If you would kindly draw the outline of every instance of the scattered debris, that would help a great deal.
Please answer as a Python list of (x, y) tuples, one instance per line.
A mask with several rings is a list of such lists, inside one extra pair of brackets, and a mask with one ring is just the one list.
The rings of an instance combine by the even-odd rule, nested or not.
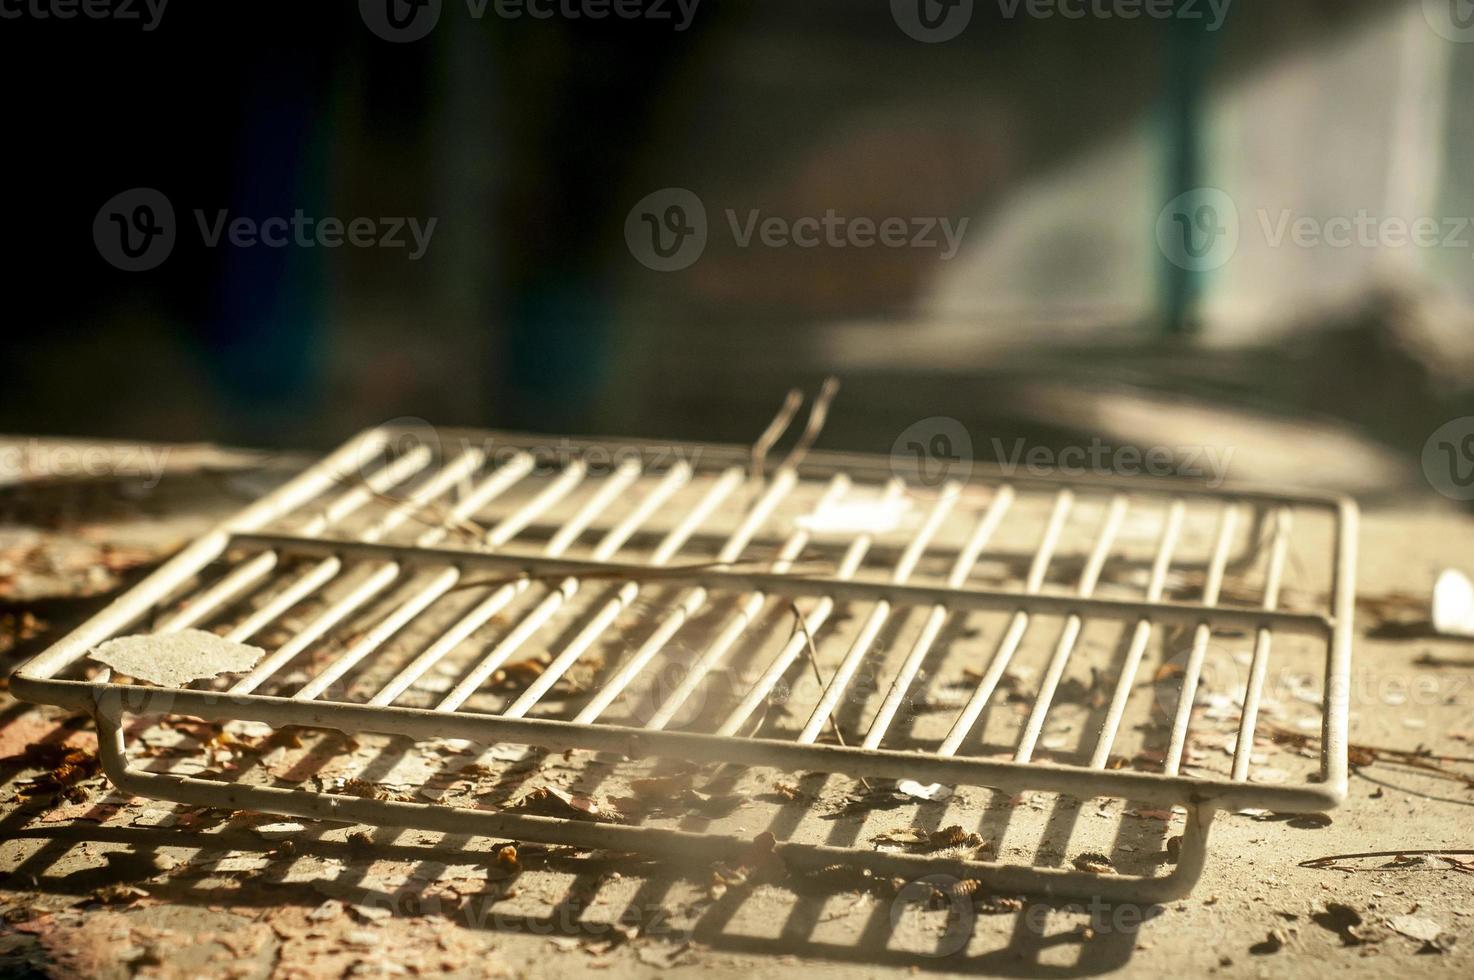
[(675, 946), (658, 946), (642, 945), (636, 948), (635, 952), (638, 959), (645, 964), (662, 969), (670, 968), (679, 964), (684, 957), (691, 952), (693, 947), (689, 941)]
[[(1474, 758), (1439, 754), (1423, 746), (1410, 750), (1352, 743), (1348, 747), (1348, 760), (1353, 767), (1363, 768), (1384, 760), (1432, 774), (1440, 778), (1461, 783), (1474, 790), (1474, 777), (1451, 769), (1438, 763), (1474, 763)], [(1299, 746), (1319, 745), (1320, 739), (1317, 734), (1291, 731), (1268, 722), (1265, 726), (1277, 743)]]
[(906, 828), (889, 831), (876, 836), (873, 840), (883, 843), (903, 846), (922, 852), (927, 852), (960, 847), (981, 848), (985, 846), (985, 842), (978, 834), (965, 832), (960, 826), (955, 825), (931, 832), (915, 828)]
[(626, 816), (609, 801), (601, 801), (593, 797), (568, 792), (555, 787), (546, 786), (536, 788), (523, 796), (512, 805), (509, 809), (524, 810), (537, 815), (570, 818), (591, 821), (622, 823), (627, 821)]
[(1299, 829), (1317, 829), (1332, 826), (1333, 819), (1329, 814), (1321, 812), (1298, 813), (1290, 812), (1265, 812), (1253, 815), (1251, 819), (1260, 822), (1283, 822), (1291, 827)]
[(509, 663), (494, 673), (491, 682), (494, 689), (505, 691), (519, 691), (529, 686), (545, 672), (550, 662), (550, 658), (538, 657)]
[(1101, 875), (1116, 873), (1116, 868), (1108, 857), (1099, 853), (1089, 852), (1076, 856), (1073, 860), (1073, 864), (1076, 869), (1084, 872)]
[(7, 612), (0, 616), (0, 655), (7, 654), (18, 644), (34, 639), (50, 628), (49, 623), (38, 618), (28, 610), (17, 613)]
[(795, 802), (799, 800), (802, 795), (798, 786), (781, 782), (774, 784), (770, 795), (774, 796), (785, 802)]
[(32, 744), (18, 759), (24, 767), (48, 770), (39, 776), (19, 781), (21, 795), (30, 797), (59, 793), (72, 802), (82, 802), (86, 795), (77, 788), (77, 784), (100, 773), (100, 761), (95, 751), (69, 747), (63, 743), (49, 742)]
[(630, 782), (632, 796), (619, 798), (615, 802), (619, 810), (628, 815), (696, 811), (710, 818), (719, 818), (730, 814), (747, 801), (745, 796), (732, 793), (710, 793), (697, 790), (693, 784), (699, 770), (693, 768), (667, 775), (634, 779)]
[(229, 673), (241, 673), (251, 670), (265, 655), (263, 648), (232, 642), (207, 631), (188, 629), (175, 632), (124, 636), (107, 641), (89, 653), (90, 658), (130, 677), (164, 687), (182, 687), (194, 681)]
[(788, 874), (786, 866), (776, 851), (776, 839), (771, 832), (763, 831), (730, 862), (718, 862), (712, 866), (708, 895), (713, 901), (723, 896), (728, 888), (780, 879)]
[(65, 822), (75, 820), (83, 820), (101, 823), (107, 821), (122, 811), (125, 805), (123, 801), (85, 799), (79, 802), (60, 804), (49, 811), (41, 818), (45, 822)]
[(1006, 896), (989, 893), (980, 895), (974, 895), (973, 908), (976, 913), (993, 915), (1017, 913), (1023, 910), (1026, 904), (1021, 896)]
[(83, 718), (64, 718), (59, 720), (36, 710), (7, 720), (0, 728), (0, 761), (23, 766), (40, 766), (34, 753), (45, 746), (55, 746), (44, 751), (54, 752), (64, 748), (77, 748), (95, 752), (97, 746), (95, 733), (71, 726), (83, 723)]

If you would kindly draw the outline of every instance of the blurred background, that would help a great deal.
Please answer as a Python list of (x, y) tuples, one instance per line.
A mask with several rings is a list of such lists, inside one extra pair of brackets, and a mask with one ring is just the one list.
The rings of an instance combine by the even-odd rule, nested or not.
[[(1467, 0), (803, 0), (544, 0), (536, 16), (513, 0), (336, 0), (313, 3), (0, 0), (0, 70), (7, 110), (3, 431), (324, 450), (364, 427), (397, 418), (562, 433), (751, 442), (790, 386), (837, 374), (843, 382), (822, 446), (886, 452), (909, 426), (942, 416), (962, 423), (982, 459), (1015, 442), (1233, 447), (1233, 478), (1376, 493), (1430, 492), (1420, 461), (1435, 429), (1474, 412), (1474, 172), (1474, 5)], [(358, 243), (265, 245), (250, 232), (298, 213), (317, 221), (370, 219)], [(803, 246), (798, 231), (832, 213), (841, 237)], [(904, 244), (878, 244), (864, 226), (903, 220)], [(134, 234), (144, 257), (119, 255), (120, 235)], [(1431, 219), (1419, 243), (1396, 228)], [(655, 235), (683, 244), (669, 262)]]

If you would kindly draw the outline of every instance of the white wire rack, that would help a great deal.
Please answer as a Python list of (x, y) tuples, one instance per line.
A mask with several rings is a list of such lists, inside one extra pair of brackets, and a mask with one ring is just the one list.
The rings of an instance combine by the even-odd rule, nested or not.
[[(122, 790), (184, 803), (717, 860), (750, 843), (740, 836), (351, 797), (145, 771), (127, 760), (124, 713), (172, 713), (424, 738), (445, 737), (867, 777), (1134, 800), (1188, 810), (1181, 858), (1168, 876), (1097, 876), (1064, 869), (968, 863), (965, 873), (996, 889), (1157, 901), (1189, 891), (1202, 869), (1210, 819), (1219, 808), (1324, 811), (1344, 797), (1357, 512), (1347, 499), (1238, 490), (1221, 493), (1144, 480), (1005, 477), (992, 469), (932, 488), (892, 458), (800, 452), (769, 474), (754, 473), (749, 449), (688, 444), (608, 443), (474, 431), (377, 429), (365, 433), (188, 548), (16, 674), (15, 694), (95, 714), (106, 772)], [(85, 655), (114, 635), (202, 627), (268, 650), (252, 672), (170, 691), (112, 679)], [(1321, 671), (1319, 757), (1304, 773), (1257, 779), (1254, 740), (1270, 659), (1291, 648), (1310, 652)], [(1241, 646), (1237, 741), (1221, 773), (1193, 764), (1190, 735), (1205, 665), (1219, 644)], [(794, 868), (844, 863), (895, 876), (958, 871), (957, 859), (804, 843), (778, 845)], [(1090, 677), (1094, 705), (1063, 739), (1052, 725), (1081, 676)], [(506, 667), (537, 654), (540, 672), (522, 688), (494, 684)], [(593, 683), (568, 693), (571, 671), (592, 673)], [(946, 688), (949, 710), (917, 710)]]

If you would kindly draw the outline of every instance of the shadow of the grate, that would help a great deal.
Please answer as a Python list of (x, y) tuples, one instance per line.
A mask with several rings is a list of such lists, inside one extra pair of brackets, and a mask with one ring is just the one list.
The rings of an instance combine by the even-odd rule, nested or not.
[[(636, 876), (638, 891), (627, 903), (601, 901), (606, 882), (622, 879), (617, 870), (625, 858), (555, 857), (502, 880), (499, 895), (516, 894), (511, 882), (543, 874), (569, 878), (565, 896), (540, 912), (509, 905), (495, 894), (447, 900), (424, 881), (391, 888), (341, 874), (330, 880), (284, 880), (279, 866), (246, 876), (212, 869), (225, 854), (271, 857), (273, 852), (248, 830), (190, 831), (129, 827), (60, 825), (4, 828), (8, 838), (43, 842), (43, 848), (7, 879), (6, 888), (75, 897), (82, 908), (103, 887), (129, 883), (144, 887), (155, 902), (261, 912), (293, 905), (314, 909), (332, 894), (361, 907), (412, 916), (441, 915), (463, 928), (546, 940), (554, 937), (589, 943), (637, 944), (673, 955), (693, 943), (700, 950), (763, 957), (795, 957), (918, 970), (1012, 976), (1087, 977), (1118, 969), (1129, 961), (1138, 938), (1135, 926), (1156, 916), (1157, 908), (1123, 910), (1120, 905), (1026, 902), (1005, 912), (969, 910), (955, 903), (934, 909), (906, 894), (890, 899), (823, 892), (801, 881), (730, 890), (688, 917), (666, 909), (672, 888), (696, 884), (703, 870), (666, 868)], [(447, 838), (431, 846), (382, 840), (379, 831), (368, 860), (361, 845), (298, 837), (291, 861), (314, 858), (343, 862), (350, 869), (377, 861), (440, 863), (465, 860), (464, 839)], [(113, 844), (104, 865), (62, 872), (49, 870), (64, 866), (71, 850)], [(198, 849), (188, 871), (160, 878), (155, 856), (179, 848)], [(777, 928), (755, 931), (753, 922), (774, 923), (774, 909), (786, 909)], [(847, 907), (835, 915), (836, 900)]]
[[(1156, 915), (1155, 907), (1029, 902), (1020, 897), (948, 890), (966, 876), (950, 881), (887, 882), (834, 871), (714, 889), (712, 867), (566, 849), (523, 847), (518, 871), (493, 870), (470, 893), (442, 887), (446, 865), (496, 866), (497, 841), (390, 827), (365, 828), (351, 838), (342, 824), (310, 823), (285, 846), (268, 842), (250, 828), (262, 822), (260, 815), (172, 808), (211, 830), (118, 825), (118, 816), (99, 806), (71, 824), (43, 824), (49, 801), (32, 799), (0, 817), (0, 839), (24, 843), (28, 853), (5, 878), (5, 889), (92, 900), (107, 885), (137, 884), (157, 902), (263, 910), (289, 904), (316, 908), (327, 896), (400, 915), (440, 915), (467, 929), (598, 944), (631, 942), (677, 954), (687, 946), (746, 956), (795, 957), (936, 971), (1028, 976), (1088, 976), (1117, 969), (1130, 959), (1140, 925)], [(686, 813), (675, 824), (696, 832), (737, 820), (752, 837), (765, 831), (780, 839), (821, 837), (829, 845), (866, 847), (882, 824), (934, 831), (959, 820), (999, 851), (1005, 838), (1041, 835), (1038, 843), (1009, 847), (1008, 859), (1044, 867), (1062, 864), (1086, 804), (1057, 797), (1049, 810), (991, 793), (965, 804), (907, 803), (895, 810), (853, 806), (856, 786), (845, 777), (810, 774), (798, 777), (792, 799), (762, 811), (754, 800), (726, 819)], [(217, 775), (232, 782), (299, 783), (342, 757), (342, 735), (307, 732), (300, 760), (274, 776), (259, 756), (244, 755), (235, 770)], [(1160, 850), (1168, 824), (1129, 816), (1110, 804), (1116, 835), (1111, 857), (1124, 865), (1135, 855)], [(357, 752), (354, 778), (368, 784), (387, 778), (420, 747), (406, 738), (383, 738)], [(591, 796), (627, 777), (615, 767), (590, 765), (570, 785)], [(529, 786), (546, 777), (549, 754), (510, 774), (513, 787)], [(702, 782), (706, 787), (755, 775), (718, 771)], [(187, 855), (173, 870), (161, 872), (158, 854)], [(152, 768), (168, 770), (179, 760), (154, 758)]]

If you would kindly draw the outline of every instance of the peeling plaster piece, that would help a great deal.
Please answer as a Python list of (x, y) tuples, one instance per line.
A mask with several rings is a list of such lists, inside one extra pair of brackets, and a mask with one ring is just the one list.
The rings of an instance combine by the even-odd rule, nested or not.
[(135, 679), (166, 687), (181, 687), (193, 681), (229, 673), (239, 673), (251, 670), (266, 653), (262, 648), (230, 641), (205, 631), (191, 629), (168, 633), (125, 636), (109, 640), (90, 652), (89, 657)]

